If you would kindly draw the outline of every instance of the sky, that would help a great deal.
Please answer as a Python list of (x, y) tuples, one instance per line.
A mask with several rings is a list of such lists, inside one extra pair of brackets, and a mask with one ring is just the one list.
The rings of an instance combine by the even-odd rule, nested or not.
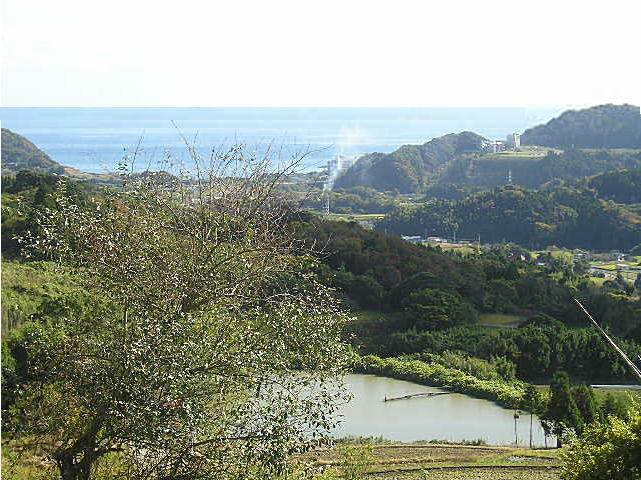
[(424, 0), (420, 1), (300, 0), (170, 0), (1, 0), (1, 55), (0, 106), (557, 106), (580, 107), (604, 103), (641, 103), (641, 68), (640, 53), (641, 2), (637, 0), (580, 1), (570, 0)]

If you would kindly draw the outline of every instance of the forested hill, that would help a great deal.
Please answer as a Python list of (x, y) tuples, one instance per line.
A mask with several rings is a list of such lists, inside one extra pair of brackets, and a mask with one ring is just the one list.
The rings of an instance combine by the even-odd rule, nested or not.
[[(541, 267), (529, 252), (513, 244), (506, 244), (463, 256), (434, 247), (412, 244), (396, 236), (365, 230), (355, 223), (327, 221), (313, 217), (295, 225), (300, 237), (325, 247), (319, 277), (324, 282), (328, 282), (356, 310), (369, 310), (349, 327), (360, 352), (386, 356), (406, 354), (443, 354), (447, 351), (491, 361), (493, 357), (503, 357), (516, 366), (516, 376), (522, 379), (547, 381), (559, 367), (569, 372), (573, 378), (610, 381), (623, 376), (624, 369), (595, 330), (570, 327), (586, 327), (585, 317), (572, 300), (578, 297), (596, 317), (613, 333), (626, 338), (626, 351), (641, 353), (637, 344), (641, 338), (641, 302), (632, 294), (633, 286), (612, 283), (601, 290), (588, 279), (585, 265), (575, 264), (565, 258), (548, 257), (548, 264)], [(479, 313), (498, 312), (520, 315), (531, 319), (519, 328), (489, 331), (477, 327)]]
[(526, 130), (521, 137), (521, 144), (526, 145), (535, 145), (559, 148), (573, 147), (578, 148), (641, 148), (641, 122), (640, 107), (631, 105), (616, 105), (608, 104), (581, 110), (570, 110), (545, 124)]
[(483, 242), (498, 243), (505, 241), (518, 243), (529, 248), (543, 248), (550, 245), (593, 250), (628, 250), (641, 243), (641, 217), (622, 206), (598, 197), (593, 189), (579, 186), (564, 186), (537, 191), (514, 186), (507, 186), (471, 195), (460, 201), (435, 200), (411, 207), (399, 206), (380, 221), (377, 228), (392, 233), (410, 235), (429, 233), (437, 235), (451, 235), (455, 230), (460, 238), (476, 238), (479, 234)]
[(54, 161), (45, 153), (24, 137), (2, 127), (1, 134), (1, 147), (2, 175), (14, 174), (23, 169), (39, 170), (44, 172), (61, 174), (65, 173), (65, 167)]
[(438, 167), (448, 162), (457, 155), (472, 151), (479, 151), (484, 138), (472, 132), (464, 132), (457, 134), (450, 134), (432, 140), (422, 145), (406, 145), (389, 154), (377, 153), (368, 154), (363, 157), (353, 166), (337, 179), (335, 188), (347, 188), (359, 186), (370, 187), (380, 191), (390, 191), (397, 190), (401, 193), (415, 193), (424, 190), (428, 183), (434, 179), (435, 171)]
[[(454, 351), (492, 363), (499, 357), (505, 357), (499, 363), (511, 366), (511, 378), (546, 380), (560, 367), (575, 377), (601, 382), (609, 379), (626, 380), (623, 367), (594, 330), (569, 329), (564, 326), (585, 327), (585, 318), (571, 300), (578, 297), (610, 331), (624, 338), (630, 353), (641, 353), (637, 344), (641, 339), (641, 306), (630, 285), (611, 282), (601, 290), (589, 281), (584, 266), (551, 257), (548, 265), (541, 267), (529, 252), (513, 244), (483, 249), (482, 253), (461, 255), (407, 242), (397, 236), (366, 230), (352, 222), (333, 222), (303, 212), (291, 216), (287, 227), (305, 247), (322, 246), (314, 271), (321, 282), (331, 287), (347, 306), (386, 314), (364, 315), (358, 322), (350, 323), (348, 334), (355, 333), (354, 343), (363, 352), (386, 356), (405, 354), (445, 354)], [(89, 297), (69, 292), (76, 285), (73, 277), (61, 277), (44, 262), (32, 262), (25, 265), (15, 262), (8, 265), (8, 274), (3, 276), (3, 316), (14, 326), (60, 301), (86, 302)], [(24, 171), (17, 175), (3, 178), (2, 256), (17, 256), (12, 236), (32, 227), (36, 211), (56, 207), (52, 194), (60, 178), (55, 175)], [(530, 317), (542, 312), (555, 318), (536, 316), (518, 329), (507, 329), (499, 335), (477, 328), (479, 313), (501, 313)], [(66, 191), (77, 206), (82, 210), (101, 189), (91, 184), (67, 180)], [(14, 208), (18, 199), (32, 211)]]
[[(563, 151), (547, 151), (537, 148), (534, 152), (541, 153), (518, 152), (502, 152), (497, 154), (465, 155), (454, 158), (440, 174), (437, 185), (456, 184), (486, 189), (506, 184), (507, 171), (511, 172), (513, 183), (530, 188), (539, 188), (544, 184), (558, 179), (565, 180), (574, 180), (610, 171), (625, 169), (633, 170), (641, 168), (641, 151), (624, 149), (594, 150), (568, 148)], [(435, 190), (432, 186), (429, 190)]]
[(588, 183), (591, 188), (595, 189), (600, 197), (620, 203), (627, 204), (641, 204), (641, 168), (634, 170), (627, 170), (608, 172), (590, 178)]
[(406, 145), (389, 154), (373, 153), (364, 156), (353, 166), (339, 177), (335, 184), (336, 188), (368, 187), (380, 191), (397, 191), (401, 193), (422, 193), (440, 184), (462, 184), (484, 188), (491, 188), (505, 184), (507, 172), (511, 171), (516, 184), (534, 188), (557, 178), (568, 180), (624, 168), (635, 169), (641, 167), (641, 118), (639, 107), (628, 105), (603, 105), (577, 111), (568, 111), (545, 124), (526, 130), (521, 137), (523, 148), (497, 153), (483, 153), (482, 145), (485, 139), (471, 131), (447, 135), (432, 140), (422, 145)]
[(60, 164), (52, 159), (28, 139), (7, 129), (2, 128), (1, 135), (1, 159), (3, 176), (13, 176), (22, 171), (30, 170), (31, 174), (38, 173), (43, 173), (62, 175), (80, 180), (102, 185), (119, 183), (118, 175), (107, 173), (94, 173), (84, 172), (72, 167)]

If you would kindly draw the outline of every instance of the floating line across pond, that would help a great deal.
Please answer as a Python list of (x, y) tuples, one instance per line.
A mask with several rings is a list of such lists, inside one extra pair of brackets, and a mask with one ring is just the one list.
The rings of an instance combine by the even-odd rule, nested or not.
[(385, 396), (383, 401), (385, 402), (412, 398), (417, 397), (430, 397), (440, 395), (446, 395), (454, 392), (424, 392), (422, 393), (410, 394), (398, 397), (389, 397)]

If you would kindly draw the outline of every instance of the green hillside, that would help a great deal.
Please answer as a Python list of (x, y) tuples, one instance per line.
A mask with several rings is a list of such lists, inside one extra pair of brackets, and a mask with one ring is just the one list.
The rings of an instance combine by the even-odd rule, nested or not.
[(1, 149), (2, 175), (14, 174), (23, 169), (39, 170), (44, 172), (61, 174), (65, 173), (65, 168), (53, 160), (45, 153), (24, 137), (2, 127), (1, 134)]
[(22, 170), (30, 170), (32, 174), (37, 172), (61, 175), (98, 184), (112, 184), (118, 182), (118, 175), (107, 173), (103, 174), (83, 172), (72, 167), (62, 165), (55, 161), (26, 138), (2, 127), (1, 138), (1, 150), (2, 176), (15, 175)]
[(526, 145), (536, 145), (560, 148), (574, 147), (579, 148), (641, 148), (641, 122), (640, 107), (631, 105), (617, 105), (607, 104), (580, 110), (570, 110), (545, 124), (526, 130), (521, 137), (521, 144)]
[[(402, 194), (427, 193), (437, 185), (462, 184), (477, 188), (492, 188), (506, 184), (510, 173), (511, 183), (535, 189), (555, 179), (571, 180), (614, 170), (641, 168), (641, 118), (638, 107), (630, 105), (602, 105), (579, 111), (568, 111), (545, 124), (526, 130), (521, 137), (522, 146), (514, 150), (495, 153), (483, 153), (484, 138), (472, 132), (446, 135), (432, 140), (422, 145), (406, 145), (389, 154), (373, 153), (364, 156), (353, 166), (339, 177), (335, 184), (336, 188), (368, 187), (380, 191), (395, 191)], [(459, 196), (451, 194), (448, 186), (445, 197)]]
[(491, 188), (508, 184), (508, 172), (510, 175), (512, 184), (533, 188), (537, 188), (546, 183), (557, 179), (570, 180), (594, 175), (613, 170), (641, 168), (641, 151), (626, 149), (595, 150), (583, 149), (569, 149), (562, 151), (551, 149), (532, 148), (524, 147), (523, 151), (489, 154), (465, 155), (452, 160), (439, 178), (438, 183), (466, 184), (471, 186)]
[(335, 188), (349, 188), (359, 186), (370, 187), (380, 191), (390, 191), (397, 190), (401, 193), (415, 193), (423, 191), (429, 183), (435, 181), (437, 169), (445, 164), (456, 156), (467, 152), (480, 150), (484, 138), (472, 132), (464, 132), (457, 134), (450, 134), (432, 140), (422, 145), (406, 145), (389, 154), (377, 153), (368, 154), (363, 157), (353, 166), (337, 179)]
[(498, 243), (508, 240), (529, 247), (546, 247), (550, 245), (593, 250), (628, 250), (641, 243), (641, 217), (623, 206), (598, 197), (594, 190), (584, 186), (563, 186), (535, 191), (515, 186), (500, 187), (474, 194), (457, 201), (435, 200), (409, 207), (400, 206), (378, 223), (377, 228), (392, 233), (407, 235), (415, 235), (430, 232), (436, 235), (451, 235), (455, 230), (460, 238), (475, 238), (480, 235), (483, 242)]
[(629, 204), (641, 204), (641, 168), (634, 170), (626, 170), (603, 173), (594, 177), (589, 180), (589, 186), (597, 191), (600, 197), (620, 203)]

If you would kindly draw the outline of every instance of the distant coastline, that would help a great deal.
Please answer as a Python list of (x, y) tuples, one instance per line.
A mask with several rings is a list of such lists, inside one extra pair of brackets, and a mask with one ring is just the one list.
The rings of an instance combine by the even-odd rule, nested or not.
[(178, 153), (185, 149), (179, 133), (170, 122), (175, 121), (181, 132), (191, 139), (197, 134), (197, 144), (205, 151), (214, 146), (243, 142), (260, 149), (271, 143), (293, 149), (309, 147), (321, 151), (309, 156), (308, 169), (324, 167), (327, 160), (338, 155), (360, 155), (373, 152), (388, 153), (405, 144), (421, 144), (435, 137), (462, 130), (472, 130), (488, 138), (502, 139), (509, 133), (516, 132), (548, 120), (562, 111), (564, 107), (526, 108), (403, 108), (399, 107), (379, 108), (287, 108), (283, 107), (265, 108), (176, 108), (162, 107), (66, 108), (5, 107), (0, 109), (2, 126), (27, 137), (57, 162), (85, 172), (102, 173), (114, 168), (126, 148), (133, 149), (142, 136), (143, 140), (143, 158), (159, 158), (166, 148)]

